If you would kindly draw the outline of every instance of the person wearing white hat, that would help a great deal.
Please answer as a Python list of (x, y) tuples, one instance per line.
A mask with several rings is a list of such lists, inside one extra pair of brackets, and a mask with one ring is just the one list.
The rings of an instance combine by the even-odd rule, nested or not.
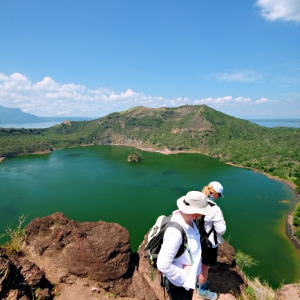
[(222, 235), (226, 232), (226, 225), (223, 214), (219, 206), (215, 202), (218, 198), (222, 196), (224, 198), (223, 194), (224, 190), (223, 186), (217, 181), (214, 181), (203, 187), (202, 192), (209, 198), (208, 202), (212, 209), (213, 209), (213, 213), (205, 216), (204, 221), (204, 229), (206, 233), (210, 233), (209, 237), (210, 245), (205, 247), (204, 245), (202, 248), (202, 271), (198, 278), (197, 287), (197, 295), (201, 298), (205, 299), (216, 300), (218, 296), (217, 293), (211, 292), (208, 288), (208, 284), (207, 279), (210, 266), (216, 266), (217, 262), (218, 249), (218, 245), (223, 243)]
[(180, 256), (175, 258), (178, 250), (182, 243), (182, 235), (180, 231), (173, 227), (168, 227), (165, 232), (162, 245), (157, 260), (157, 268), (166, 277), (165, 284), (170, 300), (191, 300), (193, 296), (193, 292), (195, 288), (198, 276), (201, 272), (202, 261), (201, 260), (201, 245), (199, 237), (199, 232), (195, 223), (194, 222), (195, 219), (202, 215), (213, 214), (213, 209), (208, 203), (208, 198), (202, 192), (196, 191), (190, 191), (184, 196), (178, 199), (177, 202), (178, 209), (172, 213), (171, 221), (174, 221), (180, 224), (186, 233), (187, 239), (187, 246), (185, 252)]

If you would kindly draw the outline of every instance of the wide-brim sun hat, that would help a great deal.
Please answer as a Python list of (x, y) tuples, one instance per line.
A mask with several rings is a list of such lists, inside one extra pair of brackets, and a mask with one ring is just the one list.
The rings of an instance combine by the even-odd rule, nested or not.
[(194, 214), (209, 215), (213, 213), (214, 212), (213, 208), (209, 205), (207, 200), (208, 200), (204, 193), (197, 191), (190, 191), (184, 196), (183, 196), (177, 200), (177, 205), (180, 211), (181, 211), (186, 214)]
[(223, 191), (224, 193), (224, 189), (223, 186), (218, 182), (214, 181), (208, 184), (210, 185), (207, 186), (211, 186), (215, 192), (219, 193), (224, 199)]

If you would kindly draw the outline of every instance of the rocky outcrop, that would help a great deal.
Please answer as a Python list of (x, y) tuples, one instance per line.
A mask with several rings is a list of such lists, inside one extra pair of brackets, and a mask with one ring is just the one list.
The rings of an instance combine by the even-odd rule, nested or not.
[[(153, 291), (136, 269), (136, 255), (131, 252), (130, 245), (129, 234), (126, 229), (115, 223), (108, 223), (103, 221), (82, 223), (70, 220), (61, 213), (56, 213), (44, 218), (38, 218), (32, 221), (26, 228), (26, 255), (38, 265), (44, 265), (45, 272), (50, 280), (60, 285), (60, 293), (77, 284), (82, 287), (78, 293), (84, 294), (81, 299), (88, 299), (93, 297), (92, 292), (109, 293), (123, 297), (127, 297), (154, 300), (155, 296)], [(84, 295), (89, 291), (91, 295)]]
[(278, 293), (277, 292), (276, 300), (299, 300), (300, 298), (300, 283), (295, 283), (297, 284), (290, 284), (284, 285)]
[(134, 152), (131, 152), (127, 159), (128, 162), (138, 162), (143, 159), (140, 153), (136, 151), (132, 151)]
[[(164, 293), (160, 286), (160, 276), (157, 270), (154, 271), (154, 280), (151, 279), (151, 271), (146, 252), (143, 250), (147, 240), (147, 234), (140, 246), (137, 253), (131, 253), (128, 230), (117, 224), (102, 221), (96, 222), (78, 222), (70, 220), (61, 213), (56, 213), (46, 217), (34, 219), (26, 228), (26, 244), (21, 255), (15, 256), (9, 255), (2, 249), (0, 253), (0, 299), (11, 300), (29, 300), (36, 299), (43, 300), (68, 299), (85, 300), (94, 299), (103, 300), (109, 298), (128, 300), (138, 299), (151, 300), (164, 300)], [(246, 282), (236, 264), (234, 259), (235, 251), (226, 241), (219, 249), (217, 266), (211, 269), (209, 273), (210, 288), (219, 294), (219, 300), (234, 299), (244, 293)], [(278, 295), (278, 299), (283, 300), (291, 291), (282, 289), (282, 293)]]
[(20, 299), (24, 300), (31, 299), (53, 299), (51, 292), (53, 285), (46, 279), (45, 274), (37, 265), (22, 256), (11, 256), (7, 255), (4, 249), (0, 249), (0, 299), (6, 300), (11, 300)]

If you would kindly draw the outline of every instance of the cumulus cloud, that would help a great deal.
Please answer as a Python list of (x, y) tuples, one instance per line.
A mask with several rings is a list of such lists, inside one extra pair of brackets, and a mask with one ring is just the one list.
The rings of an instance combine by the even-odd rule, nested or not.
[(272, 21), (279, 20), (289, 21), (300, 22), (300, 1), (298, 0), (258, 0), (255, 4), (261, 8), (261, 15), (267, 19)]
[(76, 85), (72, 83), (66, 84), (61, 84), (46, 76), (42, 81), (32, 83), (26, 76), (19, 73), (15, 73), (9, 76), (0, 72), (0, 104), (6, 107), (16, 107), (21, 108), (24, 112), (28, 112), (40, 116), (72, 116), (99, 117), (116, 110), (118, 111), (132, 107), (141, 105), (149, 107), (172, 106), (177, 106), (185, 104), (189, 102), (189, 98), (184, 98), (166, 99), (162, 97), (147, 96), (147, 95), (128, 89), (119, 93), (109, 89), (101, 87), (97, 89), (90, 89), (83, 85)]
[(223, 105), (234, 105), (238, 103), (241, 104), (245, 104), (254, 103), (251, 99), (251, 98), (238, 97), (234, 98), (231, 96), (226, 96), (224, 97), (210, 98), (206, 98), (199, 100), (194, 101), (195, 104), (205, 104), (210, 105), (215, 107), (219, 107)]
[(269, 101), (269, 100), (265, 98), (261, 98), (257, 100), (254, 102), (259, 104), (260, 103), (264, 103)]
[(234, 99), (236, 102), (243, 103), (250, 103), (252, 101), (251, 98), (238, 97)]
[[(264, 97), (253, 100), (247, 97), (227, 95), (223, 97), (209, 97), (196, 100), (192, 100), (186, 97), (177, 97), (173, 99), (169, 99), (158, 96), (145, 95), (144, 93), (137, 92), (129, 88), (127, 90), (118, 92), (107, 88), (101, 87), (94, 89), (90, 89), (83, 85), (77, 85), (72, 83), (62, 84), (57, 82), (49, 77), (45, 77), (43, 80), (33, 83), (26, 76), (19, 73), (15, 73), (9, 76), (0, 72), (0, 105), (13, 108), (19, 108), (23, 111), (39, 116), (65, 116), (100, 117), (112, 112), (121, 111), (136, 106), (143, 106), (155, 108), (160, 107), (176, 107), (187, 104), (194, 105), (198, 105), (205, 104), (220, 111), (231, 115), (248, 116), (252, 115), (263, 116), (262, 111), (266, 112), (267, 117), (275, 113), (276, 109), (280, 117), (284, 111), (289, 111), (284, 114), (291, 116), (290, 107), (293, 107), (293, 114), (300, 115), (294, 107), (299, 107), (298, 101), (291, 101), (289, 104), (287, 100), (277, 101), (268, 99)], [(290, 94), (287, 98), (291, 98)]]
[(262, 76), (261, 74), (256, 73), (252, 71), (237, 71), (239, 72), (227, 73), (216, 73), (206, 76), (206, 79), (215, 79), (219, 81), (232, 82), (255, 82), (259, 80)]
[(259, 99), (254, 101), (250, 98), (240, 97), (233, 98), (232, 96), (224, 96), (226, 97), (208, 98), (202, 98), (204, 99), (194, 101), (194, 104), (200, 105), (201, 104), (206, 104), (212, 107), (218, 108), (225, 107), (240, 105), (253, 105), (271, 102), (273, 103), (277, 101), (274, 100), (272, 101), (268, 99), (263, 97)]
[(194, 104), (201, 104), (214, 105), (218, 106), (223, 104), (227, 104), (233, 100), (232, 96), (224, 96), (226, 97), (210, 98), (206, 98), (199, 100), (194, 101)]

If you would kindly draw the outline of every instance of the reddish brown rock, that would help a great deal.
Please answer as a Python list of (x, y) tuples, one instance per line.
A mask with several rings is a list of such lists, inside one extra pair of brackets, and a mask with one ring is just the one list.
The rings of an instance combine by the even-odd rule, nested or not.
[(24, 300), (29, 299), (33, 299), (32, 293), (35, 289), (39, 289), (43, 294), (44, 296), (38, 299), (44, 300), (53, 299), (48, 289), (51, 288), (51, 283), (46, 280), (44, 272), (39, 269), (38, 266), (24, 258), (16, 255), (10, 255), (6, 254), (5, 250), (1, 248), (0, 255), (0, 299), (15, 299), (17, 300), (22, 299)]
[(297, 283), (293, 284), (289, 284), (282, 286), (281, 290), (277, 293), (276, 300), (300, 300), (300, 283)]
[(155, 299), (155, 294), (141, 274), (135, 268), (136, 254), (133, 254), (130, 248), (130, 243), (129, 234), (126, 229), (115, 223), (109, 223), (102, 221), (81, 223), (70, 220), (60, 212), (43, 218), (38, 218), (32, 221), (26, 228), (26, 253), (37, 265), (46, 263), (45, 272), (52, 282), (57, 282), (61, 286), (64, 284), (77, 284), (80, 279), (85, 279), (85, 283), (79, 283), (87, 286), (91, 286), (124, 297), (128, 297), (153, 300)]

